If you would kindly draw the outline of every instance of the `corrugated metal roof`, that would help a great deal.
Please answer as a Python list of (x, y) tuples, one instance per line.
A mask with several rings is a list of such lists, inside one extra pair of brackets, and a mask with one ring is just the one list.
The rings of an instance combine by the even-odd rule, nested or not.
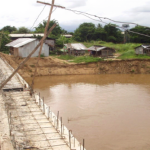
[(12, 47), (16, 47), (17, 48), (29, 43), (36, 40), (35, 38), (20, 38), (18, 39), (13, 41), (5, 45), (5, 46)]
[(143, 47), (144, 49), (149, 48), (150, 48), (150, 45), (141, 45), (137, 47), (135, 47), (135, 49), (139, 47)]
[(143, 48), (149, 48), (150, 46), (150, 45), (142, 45)]
[(88, 50), (97, 51), (99, 51), (105, 49), (107, 47), (103, 47), (99, 46), (101, 47), (96, 46), (92, 46), (88, 48)]
[(87, 50), (87, 46), (86, 48), (83, 44), (79, 43), (72, 43), (68, 44), (63, 44), (68, 48), (70, 48), (78, 50)]
[(44, 34), (42, 33), (38, 33), (34, 34), (9, 34), (10, 37), (34, 37), (34, 35), (38, 36), (42, 36), (43, 38)]
[(71, 35), (67, 34), (69, 35), (61, 35), (67, 38), (71, 38), (73, 36)]

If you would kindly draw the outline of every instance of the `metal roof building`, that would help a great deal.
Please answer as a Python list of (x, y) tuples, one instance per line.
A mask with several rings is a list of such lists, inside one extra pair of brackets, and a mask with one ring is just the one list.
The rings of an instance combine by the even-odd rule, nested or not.
[[(22, 34), (9, 34), (9, 36), (11, 40), (15, 40), (19, 38), (34, 38), (43, 37), (44, 35), (44, 33), (37, 33), (31, 34), (26, 33)], [(47, 37), (45, 41), (45, 43), (49, 45), (49, 49), (53, 50), (55, 46), (55, 39)]]
[(71, 49), (78, 50), (87, 50), (87, 46), (86, 48), (83, 44), (79, 43), (70, 43), (68, 44), (64, 44), (66, 47)]
[(140, 54), (145, 54), (150, 55), (150, 45), (141, 45), (135, 48), (135, 52), (137, 55)]
[(36, 40), (35, 38), (30, 39), (32, 38), (20, 38), (18, 39), (13, 41), (5, 45), (5, 46), (12, 47), (16, 47), (17, 48), (29, 43)]
[(103, 47), (99, 46), (92, 46), (87, 49), (89, 50), (96, 51), (100, 51), (106, 48), (106, 47), (101, 46)]
[(21, 37), (19, 38), (28, 37), (41, 36), (43, 37), (44, 35), (44, 33), (39, 33), (33, 34), (29, 34), (23, 33), (25, 34), (9, 34), (10, 37), (14, 37), (15, 38), (16, 37), (18, 38)]
[(85, 50), (87, 50), (87, 46), (86, 48), (83, 44), (79, 43), (71, 43), (67, 44), (64, 44), (64, 51), (66, 51), (70, 54), (75, 55), (84, 55), (85, 54)]
[[(13, 41), (5, 45), (6, 46), (10, 47), (10, 54), (16, 56), (23, 57), (23, 58), (28, 56), (34, 49), (38, 44), (39, 42), (40, 41), (34, 38), (20, 38), (18, 39)], [(43, 54), (45, 56), (49, 56), (49, 47), (48, 45), (44, 43), (43, 45), (41, 54)], [(38, 49), (31, 57), (37, 57), (39, 53), (40, 47)]]
[(101, 46), (100, 46), (95, 45), (90, 47), (87, 49), (91, 51), (91, 53), (90, 54), (94, 56), (106, 57), (113, 56), (113, 53), (116, 51), (112, 48)]

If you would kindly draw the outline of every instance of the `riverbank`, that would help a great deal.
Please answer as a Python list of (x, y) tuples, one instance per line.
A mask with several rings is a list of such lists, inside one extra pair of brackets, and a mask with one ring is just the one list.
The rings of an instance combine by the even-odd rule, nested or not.
[[(81, 75), (100, 74), (149, 74), (150, 72), (150, 60), (146, 59), (141, 59), (121, 60), (113, 60), (101, 61), (93, 63), (79, 63), (81, 64), (69, 63), (69, 62), (65, 60), (61, 60), (57, 58), (50, 56), (48, 57), (40, 58), (39, 65), (36, 76), (40, 76), (59, 75)], [(32, 58), (19, 70), (19, 74), (23, 77), (32, 77), (34, 73), (36, 63), (38, 58)], [(20, 58), (1, 53), (1, 56), (6, 59), (9, 64), (14, 68), (18, 68), (17, 67), (23, 60), (24, 59)]]

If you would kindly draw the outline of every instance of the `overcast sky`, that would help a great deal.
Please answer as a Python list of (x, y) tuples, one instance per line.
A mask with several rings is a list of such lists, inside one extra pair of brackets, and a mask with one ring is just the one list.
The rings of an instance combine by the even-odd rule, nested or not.
[[(150, 14), (150, 0), (96, 0), (55, 0), (55, 4), (64, 6), (64, 7), (73, 9), (85, 12), (99, 16), (103, 17), (107, 17), (115, 20), (133, 22), (150, 27), (150, 20), (149, 22)], [(20, 27), (24, 26), (30, 28), (31, 28), (35, 20), (45, 5), (37, 3), (36, 0), (6, 0), (2, 1), (2, 0), (0, 2), (0, 28), (1, 28), (8, 25), (13, 26)], [(84, 16), (75, 14), (75, 13), (58, 8), (53, 12), (52, 17), (52, 19), (54, 19), (58, 21), (61, 27), (68, 31), (72, 31), (76, 29), (81, 23), (86, 22), (91, 22), (97, 24), (99, 23)], [(43, 12), (35, 24), (35, 27), (40, 22), (45, 19), (48, 15), (50, 8), (49, 6), (46, 6)], [(46, 2), (51, 3), (51, 0), (40, 0)], [(105, 20), (102, 20), (109, 23), (110, 21)], [(120, 26), (122, 25), (121, 23)]]

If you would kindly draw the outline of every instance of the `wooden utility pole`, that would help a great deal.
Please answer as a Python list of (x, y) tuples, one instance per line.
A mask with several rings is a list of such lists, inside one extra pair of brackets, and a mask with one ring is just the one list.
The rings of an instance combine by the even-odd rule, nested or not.
[[(39, 3), (52, 6), (52, 4), (39, 1), (36, 2)], [(54, 7), (65, 8), (65, 7), (57, 5), (53, 5)]]
[(46, 36), (44, 36), (39, 43), (35, 48), (29, 55), (28, 57), (21, 62), (17, 68), (18, 69), (15, 69), (13, 73), (7, 78), (9, 79), (6, 79), (0, 87), (0, 91), (8, 81), (17, 73), (19, 69), (23, 67), (23, 66), (29, 59), (32, 55), (39, 47), (43, 41), (45, 41), (47, 35), (48, 36), (55, 27), (56, 25), (55, 23), (49, 30)]
[[(41, 53), (43, 46), (44, 41), (42, 41), (41, 44), (39, 53), (37, 63), (35, 68), (35, 72), (34, 73), (32, 82), (31, 86), (31, 90), (32, 90), (33, 90), (34, 80), (37, 72), (38, 64), (40, 59)], [(46, 36), (45, 39), (47, 36), (47, 32), (49, 24), (51, 17), (54, 4), (55, 0), (52, 0), (52, 6), (51, 6), (48, 18), (47, 22), (44, 33), (44, 36)], [(49, 4), (44, 4), (47, 5)], [(30, 91), (32, 92), (34, 91), (32, 91)], [(42, 3), (42, 2), (41, 1), (41, 3)]]

